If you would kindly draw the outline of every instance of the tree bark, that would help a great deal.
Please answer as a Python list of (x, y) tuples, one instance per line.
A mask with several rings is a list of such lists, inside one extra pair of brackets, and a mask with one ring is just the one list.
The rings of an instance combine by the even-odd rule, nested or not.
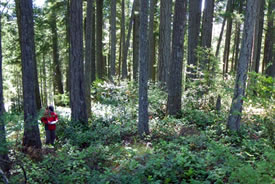
[(154, 31), (155, 25), (154, 21), (155, 9), (157, 1), (158, 0), (150, 0), (150, 15), (149, 20), (150, 18), (149, 27), (149, 79), (155, 81), (155, 75), (154, 77), (155, 71), (155, 66), (154, 68), (155, 62), (155, 58), (156, 60), (155, 53), (155, 40)]
[(176, 0), (175, 5), (175, 10), (173, 28), (172, 51), (172, 56), (169, 70), (168, 87), (168, 101), (167, 106), (168, 114), (171, 115), (179, 115), (181, 111), (181, 107), (182, 87), (182, 74), (183, 60), (183, 56), (184, 50), (183, 52), (184, 37), (186, 21), (186, 16), (187, 0)]
[(88, 119), (86, 106), (85, 95), (85, 83), (84, 79), (83, 60), (83, 18), (82, 11), (83, 13), (82, 1), (76, 0), (70, 0), (70, 11), (70, 67), (70, 102), (72, 114), (71, 116), (72, 120), (78, 122), (87, 123)]
[(273, 14), (275, 7), (275, 2), (271, 0), (269, 0), (267, 18), (268, 18), (267, 23), (267, 28), (265, 38), (264, 52), (263, 65), (263, 73), (265, 73), (269, 76), (272, 76), (273, 67), (272, 64), (273, 51), (272, 51), (275, 40), (274, 35), (274, 18)]
[(136, 4), (136, 0), (134, 0), (132, 9), (130, 18), (128, 31), (127, 36), (126, 43), (125, 41), (125, 46), (123, 50), (123, 55), (122, 59), (123, 57), (122, 64), (122, 79), (123, 79), (127, 78), (128, 73), (127, 70), (127, 60), (128, 50), (130, 43), (130, 38), (132, 29), (134, 14), (134, 10), (136, 5), (134, 4)]
[[(38, 76), (37, 71), (37, 66), (35, 54), (35, 46), (34, 48), (34, 76), (35, 74), (34, 83), (35, 93), (36, 103), (35, 101), (37, 110), (41, 109), (41, 100), (39, 90)], [(21, 17), (19, 8), (17, 8), (16, 12), (17, 18), (17, 22), (19, 26), (18, 25), (19, 38), (19, 40), (22, 34), (21, 25), (18, 23), (21, 21)], [(19, 6), (19, 1), (15, 0), (15, 1), (17, 5), (15, 6)]]
[(0, 12), (0, 144), (1, 142), (0, 149), (0, 169), (4, 171), (5, 173), (9, 173), (10, 166), (9, 161), (10, 161), (8, 155), (8, 149), (6, 143), (6, 137), (5, 124), (4, 120), (3, 115), (5, 112), (4, 101), (3, 88), (3, 84), (2, 65), (2, 33), (1, 35), (2, 27), (2, 21), (1, 23), (2, 17), (2, 12)]
[(227, 13), (230, 15), (227, 15), (227, 20), (226, 35), (224, 51), (223, 60), (223, 74), (224, 76), (227, 72), (228, 73), (229, 66), (229, 62), (230, 46), (231, 41), (232, 27), (232, 21), (233, 5), (233, 0), (229, 0), (228, 3), (228, 9)]
[(103, 52), (103, 45), (102, 41), (103, 37), (103, 0), (96, 0), (96, 36), (96, 47), (97, 45), (96, 51), (97, 69), (98, 78), (101, 79), (103, 79), (104, 73), (104, 69)]
[(234, 95), (232, 101), (232, 103), (228, 120), (227, 125), (230, 130), (237, 131), (240, 129), (240, 125), (241, 115), (242, 111), (243, 99), (245, 95), (245, 90), (247, 77), (248, 65), (252, 55), (253, 29), (255, 24), (256, 4), (256, 0), (247, 0), (247, 6), (246, 11), (244, 28), (242, 44), (241, 48), (240, 57), (238, 64), (238, 68), (236, 78), (235, 84)]
[[(189, 33), (188, 38), (188, 66), (193, 65), (193, 67), (195, 67), (199, 64), (197, 64), (198, 61), (196, 53), (196, 50), (199, 44), (198, 41), (200, 29), (201, 11), (202, 0), (190, 0), (189, 3), (189, 14), (188, 29)], [(188, 67), (187, 70), (189, 74), (186, 76), (189, 78), (195, 78), (196, 76), (196, 70), (195, 72), (194, 68)]]
[(159, 37), (159, 54), (158, 63), (158, 78), (161, 83), (165, 84), (167, 81), (168, 77), (169, 63), (171, 55), (171, 27), (172, 7), (172, 0), (161, 0), (160, 3), (160, 12)]
[(51, 23), (52, 39), (52, 43), (53, 59), (54, 67), (53, 65), (54, 73), (54, 89), (55, 94), (64, 94), (63, 86), (62, 81), (62, 76), (61, 72), (59, 56), (58, 47), (58, 37), (56, 23), (56, 17), (57, 19), (55, 12), (52, 12), (51, 19)]
[(256, 21), (258, 21), (257, 25), (258, 23), (258, 29), (256, 37), (257, 43), (257, 48), (255, 50), (255, 72), (258, 73), (259, 73), (260, 61), (261, 52), (262, 44), (263, 32), (264, 16), (264, 10), (265, 0), (261, 0), (260, 2), (259, 0), (260, 6), (259, 15), (259, 19)]
[[(241, 21), (238, 21), (236, 24), (236, 31), (235, 42), (234, 40), (235, 44), (234, 43), (235, 47), (234, 50), (235, 48), (234, 65), (235, 63), (234, 67), (234, 71), (238, 70), (237, 69), (238, 62), (239, 58), (240, 44), (241, 28)], [(241, 14), (243, 10), (243, 1), (240, 1), (239, 4), (239, 14)]]
[(66, 92), (68, 92), (69, 94), (70, 88), (70, 59), (69, 57), (70, 53), (69, 55), (70, 49), (70, 24), (69, 26), (70, 18), (70, 0), (66, 0), (66, 39), (67, 47), (66, 51), (67, 55), (66, 59), (67, 63), (66, 72)]
[(118, 69), (119, 77), (120, 79), (121, 73), (122, 63), (124, 59), (123, 60), (123, 55), (125, 47), (125, 0), (122, 0), (121, 3), (121, 13), (122, 11), (121, 20), (121, 27), (120, 44), (119, 61), (119, 67)]
[[(205, 0), (205, 7), (203, 16), (202, 27), (202, 48), (211, 49), (212, 37), (213, 20), (214, 6), (214, 0)], [(204, 70), (206, 69), (208, 64), (209, 64), (209, 58), (208, 60), (206, 55), (205, 57), (202, 61), (201, 65), (201, 69)]]
[(141, 9), (140, 10), (140, 51), (139, 56), (140, 60), (139, 71), (140, 71), (139, 78), (139, 109), (138, 128), (138, 132), (141, 137), (143, 137), (143, 134), (149, 134), (149, 127), (148, 120), (149, 122), (148, 111), (148, 85), (147, 87), (148, 79), (148, 27), (148, 0), (140, 0)]
[(85, 97), (87, 109), (87, 112), (88, 118), (91, 114), (91, 91), (90, 93), (91, 80), (92, 74), (91, 76), (92, 62), (92, 38), (93, 14), (93, 10), (92, 12), (93, 6), (93, 0), (87, 0), (86, 20), (85, 42), (85, 71), (84, 69), (85, 84), (86, 90)]
[(111, 3), (111, 53), (110, 58), (111, 62), (110, 60), (111, 68), (111, 77), (113, 78), (115, 75), (116, 52), (116, 0), (112, 0)]
[(134, 16), (133, 33), (133, 78), (136, 82), (138, 79), (138, 75), (139, 57), (139, 38), (140, 20), (140, 5), (139, 1), (136, 1), (135, 11)]
[(95, 8), (95, 4), (93, 0), (92, 7), (92, 34), (91, 32), (92, 36), (92, 42), (91, 59), (91, 83), (93, 83), (96, 79), (96, 23)]
[(255, 16), (257, 17), (256, 20), (254, 30), (253, 41), (252, 56), (251, 60), (250, 71), (254, 71), (254, 72), (258, 71), (257, 67), (259, 67), (259, 63), (256, 63), (256, 59), (258, 56), (257, 57), (259, 47), (261, 47), (261, 45), (259, 45), (259, 41), (261, 44), (261, 38), (257, 37), (259, 36), (262, 37), (262, 35), (259, 35), (261, 31), (262, 33), (263, 26), (260, 31), (260, 24), (261, 20), (260, 20), (261, 18), (263, 22), (264, 14), (264, 12), (262, 14), (261, 11), (264, 11), (264, 3), (265, 4), (264, 0), (257, 2), (256, 10), (257, 15)]
[(37, 98), (36, 91), (35, 68), (36, 64), (35, 57), (34, 29), (32, 0), (28, 0), (22, 1), (16, 0), (16, 5), (18, 22), (20, 45), (21, 49), (22, 71), (23, 84), (24, 116), (24, 129), (23, 142), (23, 146), (30, 147), (41, 148), (40, 132), (39, 131), (37, 119), (37, 102), (36, 104)]
[(45, 53), (43, 53), (42, 66), (43, 64), (42, 68), (43, 74), (44, 72), (43, 79), (43, 89), (42, 87), (44, 94), (44, 99), (43, 103), (45, 107), (46, 106), (48, 105), (48, 97), (47, 88), (48, 90), (47, 85), (47, 77), (46, 68), (46, 64)]
[(216, 51), (215, 56), (218, 57), (220, 49), (220, 47), (223, 35), (225, 25), (226, 21), (226, 18), (223, 19), (223, 20), (221, 29), (218, 41)]
[[(216, 51), (215, 56), (218, 57), (219, 52), (222, 39), (225, 25), (227, 18), (225, 15), (224, 17), (221, 30), (218, 41)], [(228, 0), (226, 8), (226, 12), (230, 11), (229, 10), (229, 7), (232, 1), (233, 0)]]

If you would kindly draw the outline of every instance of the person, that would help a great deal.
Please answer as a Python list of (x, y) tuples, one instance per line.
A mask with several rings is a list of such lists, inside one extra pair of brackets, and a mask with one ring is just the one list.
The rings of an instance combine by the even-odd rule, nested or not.
[(44, 116), (41, 118), (41, 122), (43, 122), (45, 126), (46, 138), (46, 145), (50, 144), (53, 145), (56, 137), (55, 132), (56, 128), (56, 124), (58, 121), (58, 117), (56, 113), (54, 111), (54, 107), (52, 106), (48, 106), (45, 111)]

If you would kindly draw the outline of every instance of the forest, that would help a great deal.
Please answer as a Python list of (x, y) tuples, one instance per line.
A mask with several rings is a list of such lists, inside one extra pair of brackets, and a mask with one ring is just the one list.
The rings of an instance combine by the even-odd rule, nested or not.
[(0, 0), (0, 184), (135, 184), (223, 184), (275, 184), (275, 0)]

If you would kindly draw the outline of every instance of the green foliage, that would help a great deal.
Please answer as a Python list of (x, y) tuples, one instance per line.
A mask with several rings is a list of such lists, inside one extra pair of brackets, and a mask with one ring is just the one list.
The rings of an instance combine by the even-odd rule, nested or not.
[(63, 93), (65, 94), (59, 94), (54, 96), (54, 100), (56, 105), (61, 106), (69, 106), (70, 99), (69, 98), (69, 94), (67, 93)]
[[(252, 72), (253, 73), (249, 73), (250, 82), (248, 86), (247, 94), (247, 100), (251, 101), (249, 102), (251, 103), (258, 104), (263, 106), (266, 108), (270, 107), (270, 101), (274, 101), (275, 99), (275, 80), (271, 77), (267, 77), (263, 75)], [(271, 104), (271, 108), (273, 106), (275, 105)]]
[(242, 183), (249, 183), (253, 184), (260, 183), (266, 183), (266, 184), (275, 182), (274, 181), (275, 172), (275, 154), (274, 150), (270, 152), (266, 152), (263, 156), (263, 157), (262, 161), (259, 161), (253, 164), (247, 163), (249, 164), (243, 164), (238, 168), (234, 171), (232, 173), (230, 180), (231, 183), (235, 182)]
[(176, 119), (165, 114), (165, 106), (167, 94), (159, 88), (158, 84), (151, 84), (149, 90), (150, 135), (143, 140), (138, 137), (137, 130), (137, 111), (138, 107), (137, 85), (133, 83), (122, 82), (119, 86), (96, 80), (92, 89), (93, 100), (92, 105), (92, 116), (89, 120), (88, 125), (84, 126), (75, 122), (71, 122), (66, 115), (62, 116), (67, 109), (63, 107), (57, 109), (60, 116), (56, 132), (58, 138), (54, 150), (49, 148), (43, 148), (42, 157), (39, 161), (35, 161), (32, 156), (28, 157), (20, 152), (15, 141), (16, 135), (22, 135), (23, 115), (9, 114), (6, 118), (7, 133), (9, 148), (17, 155), (12, 157), (12, 175), (10, 179), (11, 183), (22, 183), (24, 177), (18, 159), (28, 175), (28, 183), (97, 183), (101, 184), (112, 183), (132, 183), (136, 184), (149, 183), (272, 183), (275, 177), (274, 168), (275, 162), (274, 141), (273, 122), (274, 122), (273, 111), (268, 108), (265, 116), (244, 114), (247, 123), (243, 123), (240, 132), (233, 134), (226, 129), (227, 112), (223, 110), (219, 113), (212, 110), (207, 99), (215, 90), (223, 94), (230, 92), (230, 88), (226, 89), (220, 86), (229, 86), (229, 83), (219, 83), (205, 95), (205, 102), (194, 102), (197, 92), (195, 83), (184, 93), (183, 98), (185, 105), (182, 111), (183, 117)]

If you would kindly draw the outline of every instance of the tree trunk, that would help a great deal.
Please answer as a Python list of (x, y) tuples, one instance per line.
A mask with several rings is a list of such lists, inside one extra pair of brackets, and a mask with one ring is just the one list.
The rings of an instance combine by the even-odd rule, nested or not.
[[(38, 76), (37, 71), (37, 67), (36, 58), (34, 55), (34, 77), (35, 75), (34, 80), (34, 86), (36, 102), (35, 101), (37, 110), (41, 109), (41, 102), (39, 90)], [(17, 22), (19, 26), (18, 25), (19, 38), (19, 40), (22, 34), (22, 30), (20, 29), (22, 29), (19, 23), (21, 19), (20, 11), (18, 7), (16, 11), (17, 17)], [(15, 0), (15, 1), (17, 5), (15, 6), (19, 6), (19, 1)], [(35, 46), (34, 48), (34, 54), (35, 56)]]
[(159, 38), (159, 45), (158, 74), (158, 78), (160, 82), (164, 84), (167, 82), (169, 66), (169, 63), (171, 55), (171, 27), (172, 7), (172, 0), (161, 0), (160, 3), (160, 13)]
[(103, 37), (103, 0), (96, 0), (96, 36), (96, 47), (97, 45), (96, 51), (97, 69), (98, 78), (101, 79), (103, 79), (104, 73), (103, 49), (103, 45), (102, 41)]
[[(221, 30), (218, 41), (216, 51), (215, 56), (218, 57), (219, 52), (222, 39), (224, 30), (224, 28), (227, 18), (225, 15), (224, 17)], [(226, 8), (226, 12), (230, 11), (229, 10), (230, 5), (232, 4), (232, 0), (228, 0)]]
[[(202, 27), (202, 48), (211, 49), (212, 37), (213, 20), (214, 6), (214, 0), (205, 0), (205, 7), (203, 16)], [(205, 56), (205, 57), (202, 61), (201, 65), (201, 69), (204, 70), (206, 69), (208, 64), (209, 64), (209, 60), (207, 56)]]
[[(35, 71), (34, 72), (35, 76), (34, 81), (35, 79), (35, 90), (36, 106), (37, 110), (40, 110), (41, 108), (41, 99), (39, 89), (38, 77), (37, 66), (36, 58), (34, 58), (34, 62), (35, 68), (34, 66)], [(33, 49), (35, 50), (35, 48)], [(33, 52), (35, 53), (35, 51)]]
[(93, 0), (92, 7), (92, 33), (91, 33), (92, 35), (91, 40), (92, 38), (92, 42), (91, 59), (91, 83), (93, 83), (96, 79), (96, 23), (95, 8), (95, 4)]
[(123, 34), (123, 30), (124, 28), (123, 29), (121, 25), (120, 41), (119, 46), (119, 60), (118, 73), (117, 71), (118, 75), (119, 80), (120, 79), (121, 73), (121, 65), (122, 59), (123, 45), (125, 40), (124, 38), (125, 34)]
[[(240, 44), (241, 28), (241, 21), (238, 21), (236, 24), (236, 34), (234, 43), (235, 47), (234, 50), (235, 48), (234, 64), (235, 64), (234, 67), (234, 71), (238, 70), (237, 69), (238, 62), (239, 58)], [(239, 14), (241, 14), (243, 10), (243, 1), (240, 1), (239, 4)]]
[(155, 64), (155, 44), (154, 27), (155, 23), (154, 22), (155, 6), (156, 7), (157, 0), (150, 0), (150, 11), (149, 33), (149, 79), (153, 80), (154, 82), (155, 76), (154, 78), (155, 70), (154, 72), (155, 68), (154, 66)]
[[(261, 29), (260, 26), (261, 21), (263, 21), (264, 17), (264, 4), (265, 4), (264, 0), (261, 1), (257, 1), (257, 7), (256, 5), (257, 10), (256, 21), (254, 29), (253, 42), (253, 46), (252, 50), (253, 56), (252, 54), (251, 62), (250, 71), (254, 71), (255, 72), (259, 70), (259, 67), (258, 69), (256, 68), (260, 66), (258, 65), (260, 64), (255, 62), (257, 62), (256, 60), (258, 56), (257, 56), (259, 49), (260, 46), (261, 48), (261, 45), (259, 45), (259, 41), (261, 44), (261, 41), (262, 35), (258, 35), (260, 34), (260, 31), (262, 33), (263, 26)], [(262, 11), (263, 13), (260, 12)], [(260, 36), (260, 38), (258, 37)]]
[(76, 0), (71, 0), (70, 9), (70, 67), (70, 95), (70, 102), (72, 114), (71, 117), (73, 121), (79, 121), (86, 124), (88, 120), (87, 113), (85, 97), (85, 84), (84, 80), (83, 61), (83, 28), (82, 1)]
[(257, 20), (258, 22), (258, 29), (256, 37), (257, 43), (257, 48), (255, 50), (255, 72), (258, 73), (259, 73), (260, 62), (260, 58), (262, 45), (263, 32), (264, 16), (264, 10), (265, 0), (261, 0), (263, 1), (259, 1), (260, 5), (259, 19)]
[(188, 66), (187, 71), (190, 73), (186, 76), (189, 78), (195, 78), (196, 76), (196, 72), (193, 67), (192, 69), (190, 66), (190, 65), (194, 65), (192, 66), (196, 68), (198, 59), (197, 57), (196, 50), (198, 46), (198, 41), (200, 29), (201, 11), (202, 0), (190, 0), (189, 3), (189, 15), (188, 28), (189, 32), (188, 39), (188, 62), (189, 68)]
[(62, 76), (61, 72), (59, 56), (58, 47), (58, 37), (56, 23), (56, 17), (57, 19), (55, 12), (52, 12), (51, 22), (52, 40), (52, 49), (53, 53), (54, 73), (54, 89), (55, 94), (64, 94), (62, 80)]
[(128, 73), (127, 70), (127, 62), (128, 48), (129, 48), (131, 32), (133, 23), (134, 14), (134, 10), (136, 5), (134, 4), (136, 4), (136, 0), (134, 0), (132, 9), (129, 23), (129, 27), (128, 30), (127, 37), (123, 51), (123, 55), (122, 59), (123, 57), (122, 64), (122, 77), (123, 79), (127, 78)]
[[(124, 60), (124, 54), (126, 47), (125, 48), (126, 43), (125, 39), (126, 35), (125, 30), (125, 0), (122, 0), (121, 3), (121, 9), (122, 13), (121, 22), (121, 58), (119, 70), (121, 70), (122, 74), (121, 73), (122, 79), (127, 77), (127, 65), (123, 62), (126, 61), (127, 63), (127, 59)], [(124, 73), (126, 70), (126, 74)]]
[(226, 18), (224, 17), (221, 29), (218, 41), (216, 51), (215, 56), (218, 57), (221, 43), (223, 35), (225, 24), (226, 22)]
[(8, 154), (8, 149), (6, 143), (6, 139), (5, 124), (4, 120), (3, 115), (5, 113), (4, 100), (3, 89), (3, 85), (2, 66), (2, 33), (1, 35), (2, 27), (1, 19), (2, 17), (2, 12), (0, 12), (0, 144), (0, 169), (4, 171), (5, 173), (9, 173), (10, 166)]
[(253, 30), (255, 22), (256, 6), (256, 0), (247, 0), (247, 5), (245, 19), (243, 37), (240, 55), (240, 59), (239, 59), (236, 79), (235, 84), (234, 95), (232, 101), (232, 103), (228, 120), (227, 125), (230, 130), (237, 131), (240, 129), (240, 125), (241, 115), (242, 111), (243, 99), (245, 95), (245, 90), (247, 77), (248, 65), (252, 54)]
[(181, 107), (182, 87), (182, 76), (183, 56), (183, 52), (184, 36), (186, 21), (186, 16), (187, 0), (176, 0), (175, 5), (175, 11), (173, 27), (172, 51), (172, 57), (169, 70), (168, 87), (168, 100), (167, 107), (169, 116), (170, 115), (179, 115), (181, 111)]
[(264, 52), (263, 65), (263, 73), (265, 73), (269, 76), (272, 76), (272, 64), (273, 50), (272, 52), (274, 41), (275, 41), (274, 34), (274, 18), (273, 13), (275, 8), (274, 7), (274, 1), (270, 0), (269, 0), (267, 18), (268, 18), (267, 23), (267, 28), (265, 38)]
[(140, 71), (139, 78), (139, 111), (138, 128), (138, 132), (141, 137), (143, 137), (143, 134), (149, 134), (149, 127), (148, 120), (149, 122), (148, 111), (148, 88), (147, 84), (148, 80), (148, 31), (148, 4), (149, 4), (148, 0), (140, 0), (140, 31), (140, 51), (139, 56), (140, 60), (139, 71)]
[(66, 72), (66, 92), (69, 92), (70, 90), (70, 61), (69, 55), (70, 49), (70, 24), (69, 26), (70, 18), (70, 0), (66, 0), (66, 47), (67, 45), (66, 54), (67, 54), (66, 59), (67, 63)]
[(93, 0), (87, 0), (86, 20), (85, 42), (85, 71), (84, 69), (85, 84), (86, 90), (85, 97), (87, 109), (87, 112), (88, 118), (91, 114), (91, 91), (90, 93), (91, 80), (92, 74), (91, 76), (92, 62), (92, 38), (93, 14), (93, 10), (92, 12), (93, 6)]
[(43, 97), (44, 95), (44, 98), (43, 105), (46, 106), (48, 105), (48, 101), (47, 98), (48, 100), (47, 88), (48, 90), (47, 85), (47, 79), (46, 66), (45, 53), (43, 53), (42, 70), (44, 74), (43, 77), (43, 88), (42, 88), (44, 93)]
[(139, 39), (140, 21), (140, 5), (139, 1), (136, 1), (135, 11), (134, 16), (133, 33), (133, 78), (136, 82), (138, 79), (138, 75), (139, 57)]
[(232, 21), (233, 5), (233, 0), (229, 0), (228, 3), (229, 3), (228, 8), (227, 14), (228, 12), (227, 19), (226, 36), (225, 43), (223, 59), (223, 74), (224, 76), (227, 72), (228, 73), (229, 66), (229, 62), (230, 46), (232, 30)]
[(22, 69), (23, 86), (24, 114), (24, 129), (23, 142), (23, 146), (30, 147), (41, 148), (40, 132), (39, 131), (37, 119), (37, 105), (36, 100), (37, 102), (36, 96), (37, 97), (36, 93), (35, 66), (35, 54), (34, 31), (33, 13), (32, 4), (32, 0), (28, 0), (22, 1), (17, 0), (16, 4), (18, 23), (20, 42), (21, 51)]
[(115, 69), (116, 53), (116, 0), (111, 0), (111, 53), (110, 57), (111, 71), (111, 77), (113, 78), (115, 75)]
[(125, 0), (122, 0), (121, 3), (121, 13), (122, 11), (121, 18), (121, 28), (120, 43), (119, 61), (119, 67), (118, 69), (119, 77), (120, 79), (121, 73), (121, 68), (123, 59), (123, 55), (125, 46)]

